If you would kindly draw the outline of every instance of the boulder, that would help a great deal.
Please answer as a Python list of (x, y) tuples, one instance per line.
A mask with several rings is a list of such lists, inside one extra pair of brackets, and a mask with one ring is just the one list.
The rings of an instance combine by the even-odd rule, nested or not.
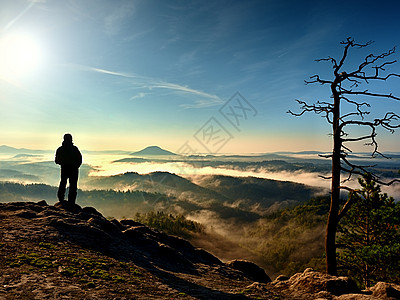
[(197, 262), (198, 262), (210, 265), (223, 265), (223, 264), (217, 257), (213, 255), (209, 252), (203, 249), (199, 248), (193, 248), (193, 251), (188, 252), (190, 251), (185, 252), (185, 254), (191, 257), (192, 257), (192, 261)]
[(290, 279), (288, 276), (284, 275), (281, 275), (277, 276), (275, 280), (278, 281), (286, 281)]
[(238, 270), (242, 272), (249, 278), (254, 281), (258, 282), (265, 283), (271, 282), (271, 280), (264, 270), (254, 263), (246, 260), (241, 260), (238, 259), (227, 262), (226, 264), (230, 267), (234, 269)]
[(64, 201), (57, 202), (54, 206), (58, 208), (62, 208), (73, 213), (79, 213), (82, 209), (79, 205), (75, 204), (71, 204), (64, 200)]
[(42, 206), (48, 206), (47, 202), (45, 201), (47, 200), (42, 200), (38, 202), (37, 201), (37, 205)]
[(383, 299), (400, 299), (400, 285), (393, 284), (382, 282), (378, 282), (376, 285), (368, 290), (372, 291), (372, 295), (378, 298)]
[(289, 280), (285, 281), (274, 281), (274, 285), (277, 287), (288, 287), (290, 290), (313, 294), (325, 291), (333, 295), (338, 296), (345, 294), (360, 293), (360, 291), (357, 287), (355, 282), (347, 277), (342, 277), (332, 276), (321, 272), (317, 272), (310, 268), (308, 268), (302, 273), (298, 273), (292, 276)]
[(91, 215), (91, 216), (95, 215), (101, 217), (103, 217), (103, 215), (94, 208), (92, 207), (86, 207), (82, 208), (81, 214), (84, 215)]

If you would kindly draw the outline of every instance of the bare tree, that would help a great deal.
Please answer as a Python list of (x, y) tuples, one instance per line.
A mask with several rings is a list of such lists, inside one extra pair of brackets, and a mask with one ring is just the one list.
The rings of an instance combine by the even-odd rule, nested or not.
[[(371, 45), (372, 41), (362, 44), (358, 44), (351, 37), (340, 43), (345, 48), (339, 61), (331, 57), (315, 60), (319, 62), (330, 62), (333, 67), (333, 79), (329, 80), (322, 79), (319, 75), (311, 76), (309, 81), (305, 81), (306, 84), (314, 84), (329, 85), (331, 90), (331, 96), (329, 101), (317, 101), (312, 105), (300, 100), (296, 100), (300, 106), (300, 112), (296, 113), (289, 110), (288, 113), (298, 117), (307, 112), (312, 112), (323, 116), (332, 128), (333, 149), (331, 154), (321, 156), (332, 159), (332, 171), (330, 177), (323, 177), (331, 180), (331, 199), (329, 215), (327, 223), (325, 239), (326, 263), (327, 274), (337, 275), (336, 250), (336, 234), (339, 221), (352, 205), (351, 199), (340, 208), (339, 202), (341, 189), (354, 191), (343, 184), (354, 176), (361, 175), (370, 171), (371, 166), (359, 165), (350, 161), (348, 155), (352, 152), (349, 143), (356, 142), (362, 142), (373, 147), (370, 153), (372, 157), (380, 156), (385, 157), (378, 149), (377, 130), (380, 127), (393, 133), (395, 129), (400, 127), (400, 116), (393, 112), (388, 112), (382, 117), (368, 121), (370, 103), (362, 101), (366, 97), (400, 100), (400, 98), (388, 93), (372, 92), (362, 86), (378, 81), (385, 81), (392, 77), (400, 77), (399, 74), (391, 73), (384, 75), (386, 68), (397, 61), (388, 59), (395, 53), (395, 47), (379, 55), (369, 54), (364, 59), (357, 67), (353, 67), (353, 71), (344, 71), (346, 60), (351, 49), (360, 49)], [(350, 134), (353, 125), (367, 129), (367, 133), (354, 136)], [(395, 179), (389, 182), (383, 182), (376, 174), (372, 174), (373, 180), (381, 184), (388, 185), (400, 180)], [(351, 109), (346, 112), (342, 112), (340, 107), (344, 104)], [(346, 175), (344, 180), (340, 179), (342, 175)], [(356, 197), (348, 197), (352, 199)]]

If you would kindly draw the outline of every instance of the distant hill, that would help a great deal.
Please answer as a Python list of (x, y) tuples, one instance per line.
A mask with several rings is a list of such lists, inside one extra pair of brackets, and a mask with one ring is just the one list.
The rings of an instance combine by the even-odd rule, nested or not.
[[(296, 183), (249, 177), (238, 178), (229, 176), (211, 175), (196, 176), (195, 182), (174, 174), (166, 172), (155, 172), (147, 174), (140, 174), (132, 172), (111, 176), (93, 176), (81, 185), (86, 189), (130, 191), (142, 191), (148, 193), (168, 196), (164, 200), (150, 201), (143, 202), (148, 210), (147, 204), (151, 204), (153, 209), (157, 203), (157, 209), (173, 213), (192, 214), (198, 214), (206, 211), (225, 220), (230, 219), (239, 222), (249, 223), (258, 219), (269, 211), (301, 203), (322, 192), (320, 189)], [(128, 210), (140, 207), (137, 201), (131, 208), (125, 207), (123, 212), (118, 217), (127, 215)], [(89, 205), (101, 206), (97, 198), (96, 203), (90, 201)], [(107, 213), (116, 217), (116, 211)], [(80, 201), (84, 200), (80, 195)]]
[(208, 190), (214, 191), (230, 200), (228, 203), (232, 204), (236, 203), (238, 208), (251, 211), (251, 208), (257, 206), (257, 211), (260, 213), (272, 206), (279, 208), (289, 204), (299, 204), (313, 197), (317, 194), (328, 192), (321, 188), (313, 187), (302, 184), (286, 181), (280, 181), (276, 180), (252, 177), (236, 177), (220, 175), (205, 175), (196, 177), (196, 184)]
[(5, 145), (1, 145), (0, 148), (0, 153), (11, 154), (42, 154), (50, 152), (52, 152), (53, 151), (47, 150), (38, 150), (22, 148), (16, 148)]
[(10, 151), (14, 152), (18, 150), (18, 149), (5, 145), (1, 145), (0, 148), (0, 152), (12, 152)]
[(167, 156), (176, 155), (175, 153), (165, 150), (157, 146), (149, 146), (139, 151), (131, 153), (131, 155), (140, 156), (149, 156), (147, 155), (156, 156), (164, 156), (169, 155)]

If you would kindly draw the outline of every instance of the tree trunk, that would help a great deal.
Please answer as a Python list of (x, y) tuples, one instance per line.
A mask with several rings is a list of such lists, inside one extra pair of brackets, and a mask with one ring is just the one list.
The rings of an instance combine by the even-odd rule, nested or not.
[(341, 129), (339, 125), (340, 109), (340, 98), (336, 90), (336, 85), (334, 81), (331, 88), (334, 98), (333, 121), (333, 143), (332, 166), (331, 198), (330, 208), (326, 230), (325, 241), (326, 265), (326, 270), (328, 274), (337, 276), (336, 246), (336, 233), (339, 220), (338, 217), (339, 211), (340, 189), (341, 156), (341, 149), (342, 145), (341, 134)]

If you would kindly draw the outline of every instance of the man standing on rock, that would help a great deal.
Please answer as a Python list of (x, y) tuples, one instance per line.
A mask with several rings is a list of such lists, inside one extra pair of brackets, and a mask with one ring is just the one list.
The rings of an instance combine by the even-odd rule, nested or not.
[(68, 204), (74, 207), (77, 193), (78, 170), (82, 163), (82, 156), (78, 148), (73, 144), (72, 139), (72, 135), (68, 133), (64, 135), (64, 140), (61, 146), (57, 149), (55, 157), (55, 163), (61, 165), (61, 179), (57, 195), (60, 202), (63, 203), (66, 189), (67, 180), (69, 179), (69, 183)]

